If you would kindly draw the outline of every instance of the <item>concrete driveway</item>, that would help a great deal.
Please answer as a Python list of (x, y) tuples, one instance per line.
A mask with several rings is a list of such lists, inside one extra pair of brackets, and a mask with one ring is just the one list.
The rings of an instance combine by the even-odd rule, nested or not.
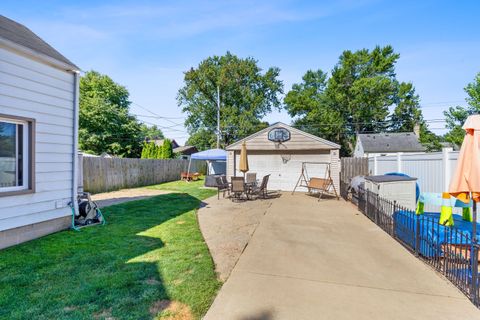
[(398, 243), (362, 215), (348, 202), (332, 200), (319, 202), (303, 194), (284, 194), (273, 202), (260, 222), (247, 247), (217, 297), (205, 318), (222, 320), (319, 319), (480, 319), (480, 311), (473, 306), (466, 297), (445, 279), (408, 252)]

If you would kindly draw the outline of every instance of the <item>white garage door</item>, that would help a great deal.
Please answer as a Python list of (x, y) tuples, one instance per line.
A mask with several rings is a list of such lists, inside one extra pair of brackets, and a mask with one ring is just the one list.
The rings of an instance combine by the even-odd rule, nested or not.
[[(248, 159), (250, 172), (257, 172), (257, 179), (261, 179), (265, 175), (270, 174), (268, 189), (272, 190), (293, 191), (301, 172), (302, 162), (330, 162), (330, 153), (324, 153), (322, 154), (290, 154), (290, 160), (283, 162), (281, 154), (249, 154)], [(307, 166), (308, 173), (309, 177), (319, 177), (323, 178), (325, 175), (326, 165), (313, 164)], [(238, 168), (239, 158), (237, 154), (236, 159), (237, 168)], [(237, 171), (235, 175), (242, 176), (241, 172)], [(306, 191), (306, 188), (299, 188), (298, 191)]]

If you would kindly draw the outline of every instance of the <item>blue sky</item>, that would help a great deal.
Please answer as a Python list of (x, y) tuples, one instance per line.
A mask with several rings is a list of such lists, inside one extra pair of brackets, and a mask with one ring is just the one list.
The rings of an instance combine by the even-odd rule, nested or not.
[[(153, 115), (139, 106), (162, 116), (176, 118), (168, 120), (140, 118), (149, 122), (173, 128), (164, 130), (166, 135), (183, 144), (188, 135), (182, 125), (172, 127), (172, 122), (182, 123), (183, 114), (176, 103), (176, 93), (182, 84), (183, 72), (210, 55), (222, 55), (228, 50), (242, 57), (251, 56), (257, 59), (261, 67), (278, 66), (281, 70), (280, 78), (284, 81), (286, 92), (309, 69), (331, 70), (343, 50), (352, 50), (390, 44), (401, 56), (397, 66), (397, 75), (400, 80), (413, 82), (421, 99), (425, 119), (443, 119), (442, 111), (451, 105), (464, 105), (465, 94), (463, 89), (480, 70), (480, 24), (477, 18), (480, 11), (480, 1), (466, 1), (291, 1), (285, 0), (241, 1), (21, 1), (1, 0), (1, 14), (26, 25), (84, 70), (94, 69), (106, 74), (129, 89), (133, 103), (132, 112), (139, 115)], [(284, 112), (273, 112), (265, 120), (290, 122), (289, 116)], [(429, 125), (437, 133), (444, 133), (442, 122), (436, 122)]]

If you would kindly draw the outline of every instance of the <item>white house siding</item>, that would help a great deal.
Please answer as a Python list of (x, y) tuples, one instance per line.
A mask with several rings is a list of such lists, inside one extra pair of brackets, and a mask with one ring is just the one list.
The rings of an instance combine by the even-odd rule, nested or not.
[(226, 174), (228, 179), (230, 180), (230, 176), (234, 176), (235, 166), (234, 159), (234, 155), (235, 151), (227, 151), (227, 166), (226, 170), (227, 170)]
[(340, 161), (339, 150), (337, 149), (332, 149), (334, 150), (330, 150), (330, 172), (333, 182), (333, 183), (338, 194), (339, 194), (340, 190), (340, 177), (341, 165)]
[(32, 118), (36, 120), (35, 145), (35, 193), (21, 195), (0, 197), (0, 231), (41, 222), (71, 215), (71, 210), (68, 206), (72, 196), (72, 174), (74, 82), (74, 75), (28, 58), (8, 50), (0, 45), (0, 114)]

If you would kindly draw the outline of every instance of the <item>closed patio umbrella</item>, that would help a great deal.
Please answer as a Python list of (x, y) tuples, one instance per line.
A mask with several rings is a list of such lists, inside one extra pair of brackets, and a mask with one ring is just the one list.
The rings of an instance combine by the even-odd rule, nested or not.
[(456, 169), (449, 186), (449, 193), (464, 203), (468, 203), (473, 199), (473, 217), (472, 238), (474, 242), (476, 242), (477, 202), (480, 202), (480, 115), (473, 115), (468, 117), (463, 127), (466, 132), (466, 134), (458, 157)]
[(240, 159), (239, 170), (245, 174), (249, 169), (248, 163), (247, 152), (246, 143), (244, 142), (243, 141), (240, 155)]

